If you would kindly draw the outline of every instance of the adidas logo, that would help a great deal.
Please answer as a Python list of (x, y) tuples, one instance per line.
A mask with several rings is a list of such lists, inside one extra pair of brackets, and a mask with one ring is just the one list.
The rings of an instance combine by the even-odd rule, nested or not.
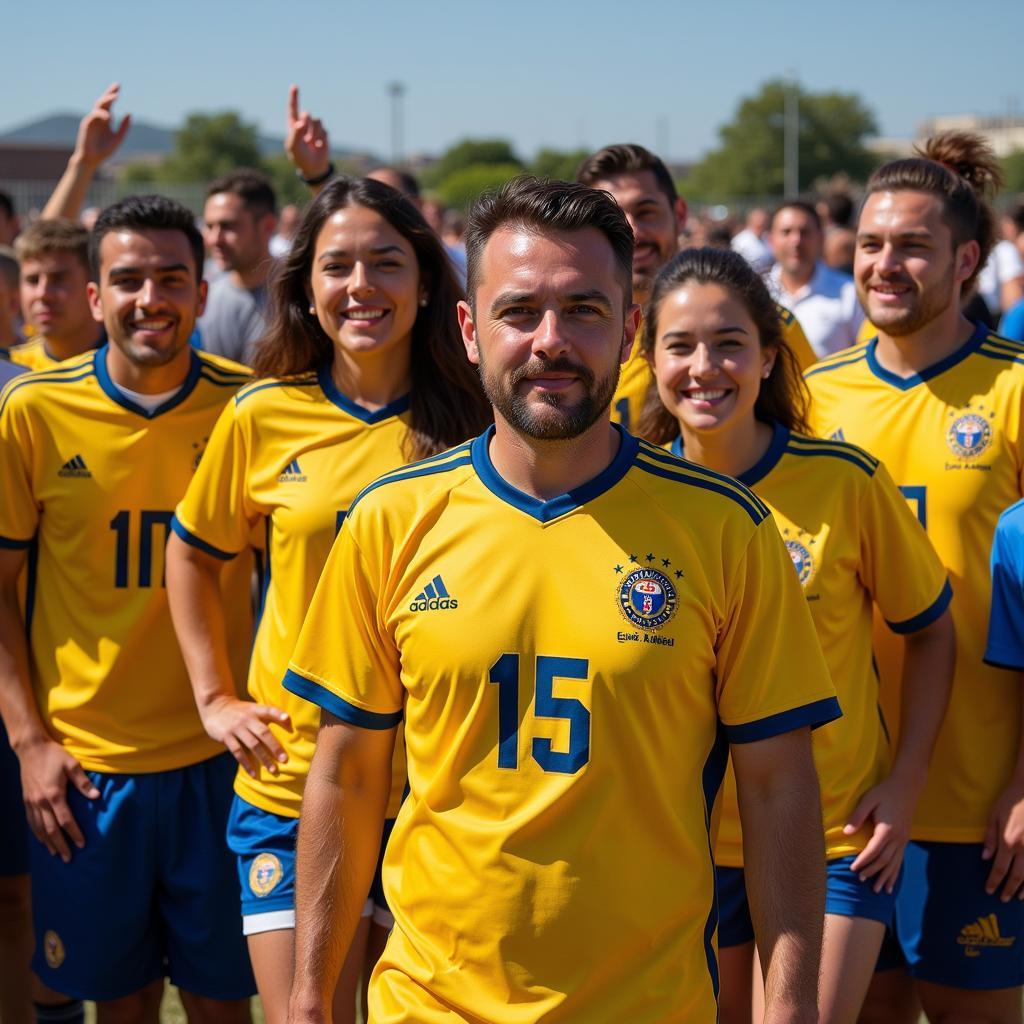
[(410, 606), (410, 610), (415, 612), (430, 610), (449, 610), (458, 608), (458, 601), (450, 596), (439, 574), (424, 588), (421, 593), (416, 596)]
[(58, 472), (58, 477), (68, 477), (91, 478), (92, 474), (88, 469), (82, 456), (78, 454), (64, 463)]
[(979, 956), (978, 947), (1008, 947), (1013, 945), (1016, 937), (1004, 937), (1001, 933), (996, 914), (992, 913), (983, 917), (979, 917), (976, 923), (968, 924), (962, 928), (957, 940), (958, 944), (967, 947), (964, 951), (966, 956)]
[(301, 471), (297, 458), (295, 458), (287, 465), (278, 478), (279, 482), (306, 482), (307, 476)]
[(831, 434), (829, 438), (830, 440), (845, 441), (845, 437), (842, 428), (839, 428)]

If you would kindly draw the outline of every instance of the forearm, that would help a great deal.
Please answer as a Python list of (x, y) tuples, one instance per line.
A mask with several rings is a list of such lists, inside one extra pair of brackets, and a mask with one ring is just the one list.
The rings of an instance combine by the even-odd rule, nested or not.
[(15, 584), (0, 585), (0, 710), (12, 747), (15, 751), (50, 738), (44, 724), (30, 683), (27, 642)]
[(901, 723), (899, 739), (891, 773), (919, 791), (924, 786), (933, 749), (944, 718), (951, 690), (955, 659), (955, 637), (950, 614), (946, 613), (924, 630), (906, 636), (901, 685)]
[(41, 214), (43, 219), (64, 218), (76, 220), (79, 216), (98, 166), (87, 162), (76, 151), (70, 159), (64, 173), (55, 188)]
[(289, 1018), (293, 1021), (330, 1021), (332, 995), (370, 887), (378, 855), (391, 776), (387, 763), (377, 778), (344, 768), (332, 750), (317, 746), (304, 794), (297, 849), (295, 964)]
[(232, 674), (220, 579), (221, 564), (210, 556), (199, 551), (172, 534), (168, 542), (166, 566), (167, 593), (173, 624), (192, 686), (197, 706), (201, 712), (223, 698), (233, 699), (238, 696)]
[(765, 974), (765, 1024), (816, 1022), (818, 982), (824, 916), (825, 862), (820, 798), (808, 735), (805, 756), (767, 784), (747, 785), (738, 775), (741, 818), (743, 824), (745, 876), (757, 943)]

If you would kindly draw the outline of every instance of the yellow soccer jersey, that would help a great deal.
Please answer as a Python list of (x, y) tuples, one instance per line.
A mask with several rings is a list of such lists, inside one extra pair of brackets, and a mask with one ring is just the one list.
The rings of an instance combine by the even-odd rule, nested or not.
[[(612, 402), (612, 419), (628, 430), (636, 430), (653, 381), (652, 374), (647, 360), (642, 353), (642, 333), (645, 328), (641, 324), (629, 358), (621, 369), (619, 383)], [(784, 307), (777, 304), (784, 339), (794, 353), (801, 368), (805, 370), (815, 362), (817, 358), (794, 314)]]
[[(872, 661), (872, 602), (898, 634), (923, 628), (944, 613), (952, 595), (946, 572), (926, 535), (884, 467), (864, 451), (850, 444), (802, 437), (776, 423), (773, 441), (761, 461), (739, 477), (771, 509), (796, 569), (843, 712), (843, 718), (814, 732), (814, 754), (820, 782), (827, 858), (834, 859), (860, 852), (869, 837), (870, 828), (848, 837), (841, 831), (860, 798), (889, 773), (890, 747), (878, 706), (878, 681)], [(734, 777), (730, 767), (723, 789), (722, 811), (715, 857), (719, 866), (743, 867), (742, 841)], [(683, 456), (678, 438), (673, 453)]]
[(359, 497), (332, 552), (309, 611), (284, 685), (355, 725), (386, 729), (405, 719), (409, 788), (385, 855), (384, 887), (397, 923), (371, 985), (370, 1017), (377, 1021), (614, 1021), (649, 1022), (714, 1020), (716, 1009), (716, 915), (710, 838), (712, 813), (730, 742), (752, 741), (836, 717), (839, 708), (789, 559), (765, 505), (735, 481), (692, 466), (623, 432), (619, 454), (598, 479), (543, 503), (512, 488), (496, 473), (488, 454), (493, 428), (474, 441), (376, 482)]
[(869, 319), (865, 318), (862, 322), (857, 334), (856, 345), (870, 340), (877, 335), (877, 330)]
[[(901, 379), (882, 368), (875, 357), (875, 340), (834, 355), (808, 372), (814, 430), (821, 436), (840, 437), (864, 447), (885, 464), (925, 528), (952, 580), (957, 656), (952, 695), (915, 820), (913, 838), (951, 842), (980, 842), (984, 837), (988, 816), (995, 798), (1010, 779), (1018, 749), (1021, 693), (1015, 676), (983, 664), (990, 603), (989, 551), (998, 515), (1024, 494), (1024, 440), (1021, 433), (1021, 412), (1024, 399), (1024, 345), (1002, 339), (980, 326), (961, 349), (916, 377)], [(883, 706), (891, 726), (897, 722), (898, 703), (896, 691), (902, 647), (886, 629), (876, 629), (876, 646), (883, 685)]]
[[(249, 803), (275, 814), (297, 818), (319, 724), (319, 708), (283, 689), (282, 681), (310, 600), (334, 540), (353, 498), (373, 479), (403, 464), (402, 443), (407, 433), (409, 396), (373, 413), (339, 393), (328, 370), (293, 380), (258, 380), (242, 389), (224, 409), (200, 466), (172, 521), (172, 528), (182, 539), (219, 558), (230, 559), (247, 548), (250, 531), (262, 521), (265, 537), (262, 608), (248, 676), (248, 689), (255, 701), (284, 709), (291, 716), (292, 730), (273, 729), (289, 755), (276, 777), (262, 769), (257, 780), (240, 770), (236, 778), (236, 792)], [(401, 743), (397, 746), (390, 817), (397, 813), (405, 781)]]
[[(190, 481), (223, 405), (249, 376), (244, 368), (220, 358), (194, 352), (184, 388), (150, 414), (121, 394), (108, 376), (105, 346), (49, 369), (13, 379), (0, 397), (0, 545), (29, 548), (29, 592), (25, 614), (29, 632), (31, 681), (47, 728), (87, 769), (117, 773), (151, 772), (181, 767), (217, 754), (222, 749), (203, 732), (172, 626), (164, 586), (164, 549), (173, 509)], [(223, 581), (232, 648), (241, 653), (237, 670), (243, 672), (252, 622), (249, 595), (251, 561), (243, 557)]]
[(31, 370), (47, 369), (61, 365), (61, 361), (56, 359), (46, 349), (44, 339), (40, 336), (36, 336), (22, 343), (12, 346), (8, 354), (9, 359), (17, 365), (23, 366)]

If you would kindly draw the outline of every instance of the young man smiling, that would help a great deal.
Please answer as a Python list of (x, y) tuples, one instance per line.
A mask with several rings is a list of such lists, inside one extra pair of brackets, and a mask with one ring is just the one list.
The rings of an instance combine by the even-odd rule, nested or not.
[[(163, 551), (173, 508), (183, 493), (224, 404), (248, 377), (243, 368), (193, 351), (187, 342), (204, 299), (201, 238), (187, 209), (155, 195), (124, 200), (103, 212), (91, 237), (89, 301), (111, 342), (58, 367), (11, 381), (0, 397), (0, 708), (20, 768), (30, 829), (36, 941), (34, 969), (46, 986), (70, 996), (98, 1001), (100, 1021), (147, 1022), (156, 1020), (165, 974), (180, 987), (189, 1018), (209, 1024), (237, 1024), (248, 1019), (247, 998), (254, 990), (238, 918), (232, 864), (224, 840), (234, 762), (204, 735), (172, 628), (163, 582)], [(234, 651), (247, 652), (249, 572), (244, 564), (227, 579)], [(27, 564), (30, 573), (23, 614), (18, 583)]]
[[(824, 862), (809, 727), (836, 717), (838, 707), (788, 555), (764, 506), (740, 484), (680, 462), (611, 424), (608, 408), (640, 317), (631, 300), (632, 230), (610, 197), (587, 187), (525, 178), (476, 203), (467, 235), (469, 302), (458, 304), (464, 342), (494, 408), (495, 425), (475, 440), (380, 479), (357, 497), (325, 568), (286, 677), (286, 687), (322, 706), (321, 726), (299, 829), (296, 963), (290, 1013), (292, 1024), (321, 1024), (330, 1018), (330, 990), (372, 873), (382, 825), (395, 726), (405, 717), (410, 787), (385, 854), (383, 882), (397, 923), (371, 982), (369, 1018), (393, 1021), (715, 1021), (717, 1014), (716, 905), (709, 837), (714, 804), (730, 742), (750, 833), (756, 908), (768, 977), (768, 1021), (815, 1021)], [(800, 650), (804, 669), (795, 680), (787, 651)]]

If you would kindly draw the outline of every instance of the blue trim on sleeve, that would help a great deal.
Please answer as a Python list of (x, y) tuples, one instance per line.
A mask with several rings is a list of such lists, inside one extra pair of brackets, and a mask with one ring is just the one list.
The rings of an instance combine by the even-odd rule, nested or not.
[(948, 577), (939, 595), (929, 608), (909, 619), (901, 622), (892, 622), (886, 620), (887, 624), (892, 631), (898, 634), (909, 634), (923, 629), (938, 619), (945, 611), (949, 605), (952, 597), (952, 589)]
[(969, 339), (957, 350), (938, 362), (916, 374), (903, 378), (883, 368), (876, 357), (877, 337), (869, 343), (866, 355), (869, 368), (875, 377), (902, 391), (906, 391), (943, 373), (959, 363), (978, 350), (989, 334), (989, 328), (983, 324), (977, 324)]
[[(711, 827), (714, 806), (725, 774), (729, 753), (726, 732), (719, 719), (715, 740), (702, 769), (702, 786), (704, 798), (705, 824), (707, 832), (709, 861), (714, 864), (714, 851), (711, 838)], [(716, 1000), (720, 992), (719, 967), (713, 941), (719, 922), (719, 904), (717, 886), (713, 886), (708, 917), (704, 929), (704, 945), (708, 970)]]
[(401, 722), (403, 715), (401, 710), (391, 713), (378, 713), (366, 711), (351, 704), (321, 685), (310, 680), (291, 669), (287, 669), (283, 682), (285, 689), (322, 708), (343, 721), (361, 728), (380, 730), (392, 728)]
[(496, 429), (492, 425), (472, 443), (472, 464), (482, 483), (498, 498), (541, 522), (546, 523), (578, 508), (609, 490), (623, 478), (632, 466), (640, 447), (638, 439), (614, 423), (612, 427), (620, 433), (620, 443), (618, 451), (610, 464), (595, 477), (576, 488), (548, 500), (542, 500), (526, 494), (509, 484), (495, 469), (489, 455), (489, 445)]
[(815, 702), (769, 716), (765, 718), (740, 725), (725, 726), (727, 737), (730, 743), (744, 743), (757, 741), (769, 738), (807, 726), (815, 728), (840, 718), (842, 714), (837, 697), (830, 697)]
[(409, 394), (404, 395), (375, 411), (370, 411), (342, 393), (335, 384), (328, 364), (322, 364), (317, 371), (317, 378), (320, 388), (328, 399), (336, 406), (352, 416), (369, 425), (378, 423), (406, 412), (410, 407), (411, 399)]
[(984, 664), (994, 668), (1015, 671), (1024, 671), (1024, 655), (1020, 652), (1011, 652), (1006, 649), (994, 646), (990, 644), (982, 660)]
[(220, 560), (229, 561), (237, 557), (238, 552), (226, 552), (205, 541), (194, 534), (183, 525), (175, 514), (172, 517), (170, 525), (174, 533), (183, 541), (193, 547)]
[(21, 540), (0, 536), (0, 549), (17, 550), (24, 550), (29, 548), (33, 542), (33, 538)]
[(145, 409), (126, 397), (113, 382), (107, 364), (109, 343), (96, 350), (94, 361), (95, 371), (100, 387), (109, 398), (119, 406), (148, 420), (170, 411), (180, 405), (190, 396), (199, 380), (204, 363), (195, 349), (189, 348), (190, 364), (188, 373), (180, 389), (166, 401), (151, 411)]

